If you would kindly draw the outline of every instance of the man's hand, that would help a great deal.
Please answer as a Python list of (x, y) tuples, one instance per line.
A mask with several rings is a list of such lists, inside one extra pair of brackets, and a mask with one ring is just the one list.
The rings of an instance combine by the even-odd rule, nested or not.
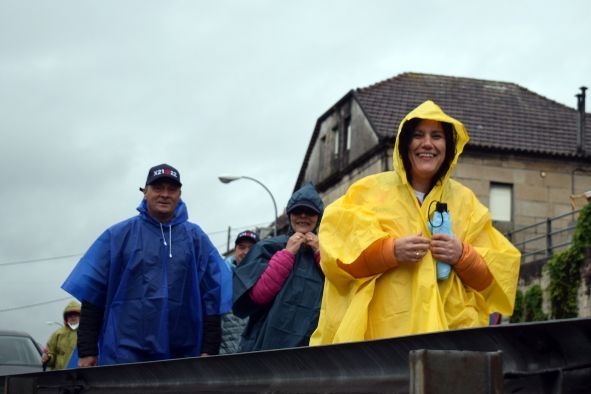
[(42, 363), (44, 364), (48, 362), (50, 358), (50, 357), (47, 352), (44, 352), (42, 355)]
[(86, 356), (88, 357), (83, 357), (79, 358), (78, 363), (78, 367), (82, 368), (87, 367), (97, 366), (98, 364), (98, 360), (97, 356)]

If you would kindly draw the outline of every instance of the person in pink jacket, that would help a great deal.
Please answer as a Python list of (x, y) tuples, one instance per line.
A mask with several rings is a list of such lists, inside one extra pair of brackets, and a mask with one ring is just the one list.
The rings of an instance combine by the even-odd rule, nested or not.
[(287, 235), (282, 235), (261, 241), (254, 245), (240, 265), (236, 267), (233, 283), (234, 302), (233, 307), (234, 314), (240, 317), (249, 317), (249, 322), (242, 336), (240, 347), (241, 352), (303, 346), (307, 346), (311, 335), (317, 325), (324, 282), (324, 276), (319, 266), (320, 256), (317, 232), (324, 208), (322, 200), (312, 185), (308, 183), (294, 193), (288, 203), (286, 210), (290, 223)]

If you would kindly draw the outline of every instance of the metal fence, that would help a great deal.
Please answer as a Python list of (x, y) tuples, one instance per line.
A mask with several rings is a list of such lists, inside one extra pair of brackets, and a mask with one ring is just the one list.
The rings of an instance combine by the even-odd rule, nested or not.
[(538, 260), (552, 256), (555, 253), (568, 247), (572, 242), (574, 231), (576, 227), (579, 209), (571, 212), (550, 218), (544, 220), (506, 233), (507, 238), (522, 252), (522, 263)]

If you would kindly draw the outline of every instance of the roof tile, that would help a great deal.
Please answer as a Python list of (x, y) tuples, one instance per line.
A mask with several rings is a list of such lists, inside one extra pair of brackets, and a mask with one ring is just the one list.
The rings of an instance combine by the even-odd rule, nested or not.
[[(513, 83), (416, 73), (403, 73), (392, 78), (354, 91), (355, 96), (380, 137), (387, 138), (394, 135), (402, 118), (409, 112), (425, 100), (430, 99), (442, 107), (445, 112), (463, 122), (467, 128), (471, 138), (470, 145), (487, 148), (565, 156), (576, 156), (578, 114), (576, 110), (539, 95)], [(591, 154), (591, 117), (586, 113), (585, 144), (585, 153)]]

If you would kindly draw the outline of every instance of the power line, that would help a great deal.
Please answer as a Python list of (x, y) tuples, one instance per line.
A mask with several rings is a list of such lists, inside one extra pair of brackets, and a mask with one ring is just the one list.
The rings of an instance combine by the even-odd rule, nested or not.
[(23, 264), (40, 262), (53, 260), (57, 260), (66, 258), (77, 257), (82, 255), (81, 253), (77, 253), (79, 254), (66, 255), (51, 257), (32, 259), (15, 261), (3, 263), (0, 263), (0, 266), (6, 266)]
[[(78, 257), (83, 254), (79, 253), (77, 254), (66, 255), (58, 256), (32, 259), (13, 261), (2, 263), (0, 263), (0, 267), (5, 266), (17, 265), (63, 259), (67, 258)], [(0, 313), (32, 308), (40, 306), (46, 305), (71, 299), (71, 297), (62, 298), (48, 301), (44, 302), (9, 308), (4, 309), (0, 309)], [(264, 225), (269, 224), (266, 222), (246, 226), (236, 227), (230, 227), (231, 232), (235, 232), (243, 229), (254, 228)], [(229, 230), (227, 229), (208, 233), (208, 237), (215, 234), (225, 233)], [(218, 249), (226, 244), (221, 245), (215, 247)]]
[(227, 246), (227, 242), (223, 242), (222, 244), (215, 245), (216, 249), (218, 249), (219, 252), (222, 248), (226, 248)]
[[(242, 230), (260, 228), (262, 228), (258, 226), (262, 226), (265, 225), (264, 229), (265, 228), (269, 228), (269, 226), (265, 226), (269, 223), (267, 222), (263, 222), (265, 223), (260, 223), (247, 226), (237, 227), (231, 227), (230, 230), (230, 234), (235, 234), (241, 232)], [(227, 248), (228, 246), (227, 241), (223, 241), (222, 243), (217, 243), (219, 244), (215, 245), (216, 249), (221, 250), (221, 248)], [(228, 229), (224, 230), (222, 230), (208, 233), (208, 236), (211, 236), (213, 234), (224, 233), (228, 233)]]
[[(66, 255), (50, 257), (31, 259), (12, 261), (0, 263), (0, 267), (7, 266), (26, 264), (33, 263), (69, 258), (82, 256), (82, 253), (78, 253), (76, 254)], [(269, 223), (265, 222), (246, 226), (234, 227), (230, 227), (231, 232), (235, 232), (240, 230), (252, 228), (267, 224)], [(208, 237), (216, 234), (227, 233), (229, 229), (225, 229), (207, 233)]]
[[(252, 228), (261, 226), (265, 225), (265, 227), (269, 227), (268, 224), (270, 223), (266, 222), (262, 222), (264, 223), (260, 223), (249, 225), (237, 227), (230, 227), (232, 231), (236, 231), (239, 230)], [(207, 232), (207, 235), (210, 236), (215, 234), (226, 233), (228, 232), (228, 228), (223, 230), (218, 230), (211, 232)]]
[(66, 298), (62, 298), (43, 302), (32, 304), (21, 306), (8, 308), (4, 309), (0, 309), (0, 313), (18, 310), (27, 309), (48, 304), (60, 302), (71, 299), (73, 297), (64, 297)]

